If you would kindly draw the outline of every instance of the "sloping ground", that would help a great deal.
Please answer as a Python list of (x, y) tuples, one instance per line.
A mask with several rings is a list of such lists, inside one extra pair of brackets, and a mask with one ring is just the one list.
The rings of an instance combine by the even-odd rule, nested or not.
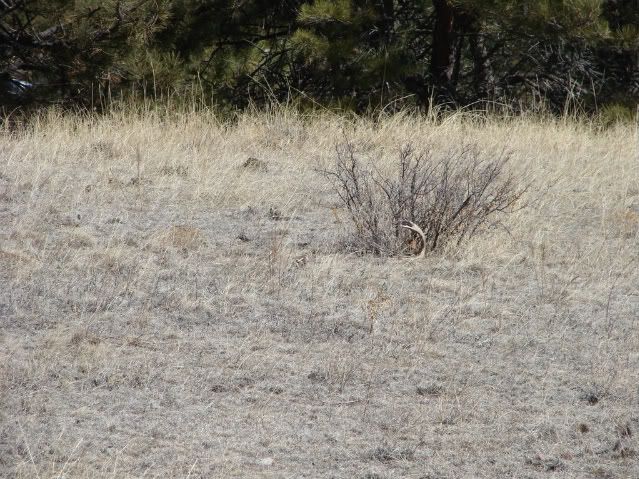
[[(634, 130), (621, 127), (601, 133), (577, 125), (519, 120), (481, 123), (454, 117), (438, 125), (422, 119), (396, 117), (376, 125), (362, 120), (350, 123), (332, 118), (304, 119), (285, 113), (242, 118), (237, 125), (222, 125), (204, 114), (170, 120), (117, 118), (92, 121), (52, 116), (25, 134), (3, 134), (0, 152), (0, 477), (276, 477), (411, 478), (502, 477), (639, 478), (639, 167)], [(315, 169), (334, 162), (334, 145), (346, 135), (384, 162), (394, 158), (400, 144), (444, 146), (470, 139), (486, 152), (510, 149), (522, 184), (532, 182), (528, 207), (503, 220), (502, 225), (462, 245), (422, 260), (354, 255), (347, 250), (349, 222), (334, 193)]]

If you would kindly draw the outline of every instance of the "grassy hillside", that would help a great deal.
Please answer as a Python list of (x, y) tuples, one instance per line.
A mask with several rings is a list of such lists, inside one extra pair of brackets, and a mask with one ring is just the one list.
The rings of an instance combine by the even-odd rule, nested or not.
[[(408, 478), (505, 477), (623, 478), (639, 475), (639, 161), (635, 128), (626, 125), (601, 131), (584, 124), (517, 119), (488, 121), (456, 115), (439, 122), (405, 115), (377, 122), (321, 116), (305, 118), (286, 112), (245, 116), (229, 124), (202, 113), (162, 119), (152, 115), (90, 119), (52, 114), (22, 130), (0, 134), (0, 477), (279, 477)], [(396, 160), (398, 148), (407, 143), (443, 150), (462, 141), (473, 142), (488, 158), (505, 148), (512, 152), (511, 172), (530, 189), (523, 200), (528, 206), (498, 220), (500, 224), (463, 243), (420, 259), (359, 254), (349, 247), (353, 226), (328, 181), (316, 171), (335, 164), (335, 145), (347, 137), (382, 166)]]

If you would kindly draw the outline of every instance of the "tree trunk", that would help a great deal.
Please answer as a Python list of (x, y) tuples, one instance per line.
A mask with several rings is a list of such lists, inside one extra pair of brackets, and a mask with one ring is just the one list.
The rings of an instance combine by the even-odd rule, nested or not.
[(473, 85), (475, 94), (479, 100), (486, 100), (495, 93), (495, 80), (488, 52), (481, 31), (481, 27), (477, 18), (469, 17), (466, 27), (469, 37), (469, 42), (470, 50), (473, 60)]
[(435, 11), (435, 23), (433, 31), (432, 54), (431, 58), (430, 71), (438, 96), (443, 95), (447, 97), (451, 97), (453, 89), (452, 81), (455, 58), (455, 35), (454, 28), (455, 12), (453, 7), (448, 0), (433, 0), (433, 4)]

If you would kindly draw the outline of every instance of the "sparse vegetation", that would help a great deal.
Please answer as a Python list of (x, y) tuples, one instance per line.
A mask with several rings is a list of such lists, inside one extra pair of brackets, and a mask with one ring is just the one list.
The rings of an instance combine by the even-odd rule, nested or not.
[[(24, 126), (0, 131), (0, 477), (32, 478), (245, 477), (432, 477), (626, 478), (636, 476), (639, 433), (639, 315), (639, 178), (635, 128), (620, 122), (602, 130), (597, 123), (518, 117), (502, 119), (459, 114), (436, 118), (400, 115), (377, 120), (321, 115), (306, 117), (285, 110), (241, 115), (228, 123), (211, 114), (73, 116), (52, 112)], [(435, 248), (419, 262), (394, 256), (350, 253), (343, 245), (352, 242), (351, 214), (320, 170), (335, 170), (335, 145), (346, 131), (356, 159), (379, 178), (374, 200), (386, 189), (406, 199), (381, 199), (380, 252), (404, 250), (410, 231), (396, 236), (397, 205), (415, 209), (415, 220), (427, 226), (448, 157), (450, 190)], [(500, 205), (508, 207), (525, 185), (527, 207), (502, 216), (488, 215), (481, 226), (498, 219), (504, 226), (469, 235), (475, 226), (449, 220), (472, 190), (504, 191)], [(433, 167), (433, 192), (424, 199), (411, 199), (397, 175), (399, 146), (407, 169), (418, 180)], [(349, 150), (339, 150), (348, 166)], [(489, 195), (472, 208), (485, 207)]]

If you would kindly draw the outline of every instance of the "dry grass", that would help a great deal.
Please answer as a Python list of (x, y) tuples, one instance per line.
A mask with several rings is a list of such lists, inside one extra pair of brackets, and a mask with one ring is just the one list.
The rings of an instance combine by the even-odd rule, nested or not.
[[(455, 116), (439, 124), (418, 118), (396, 116), (377, 124), (363, 120), (348, 122), (330, 117), (306, 119), (284, 112), (242, 117), (236, 125), (223, 124), (204, 114), (161, 119), (123, 117), (89, 120), (51, 115), (23, 133), (2, 133), (0, 157), (0, 477), (278, 477), (411, 478), (502, 477), (623, 478), (639, 476), (639, 166), (634, 128), (622, 126), (599, 133), (584, 125), (513, 120), (480, 122)], [(316, 171), (334, 161), (334, 146), (344, 128), (353, 140), (369, 143), (380, 158), (408, 142), (442, 147), (470, 139), (486, 152), (512, 150), (512, 167), (528, 173), (531, 206), (507, 218), (503, 227), (420, 261), (347, 254), (348, 218), (330, 187)]]

